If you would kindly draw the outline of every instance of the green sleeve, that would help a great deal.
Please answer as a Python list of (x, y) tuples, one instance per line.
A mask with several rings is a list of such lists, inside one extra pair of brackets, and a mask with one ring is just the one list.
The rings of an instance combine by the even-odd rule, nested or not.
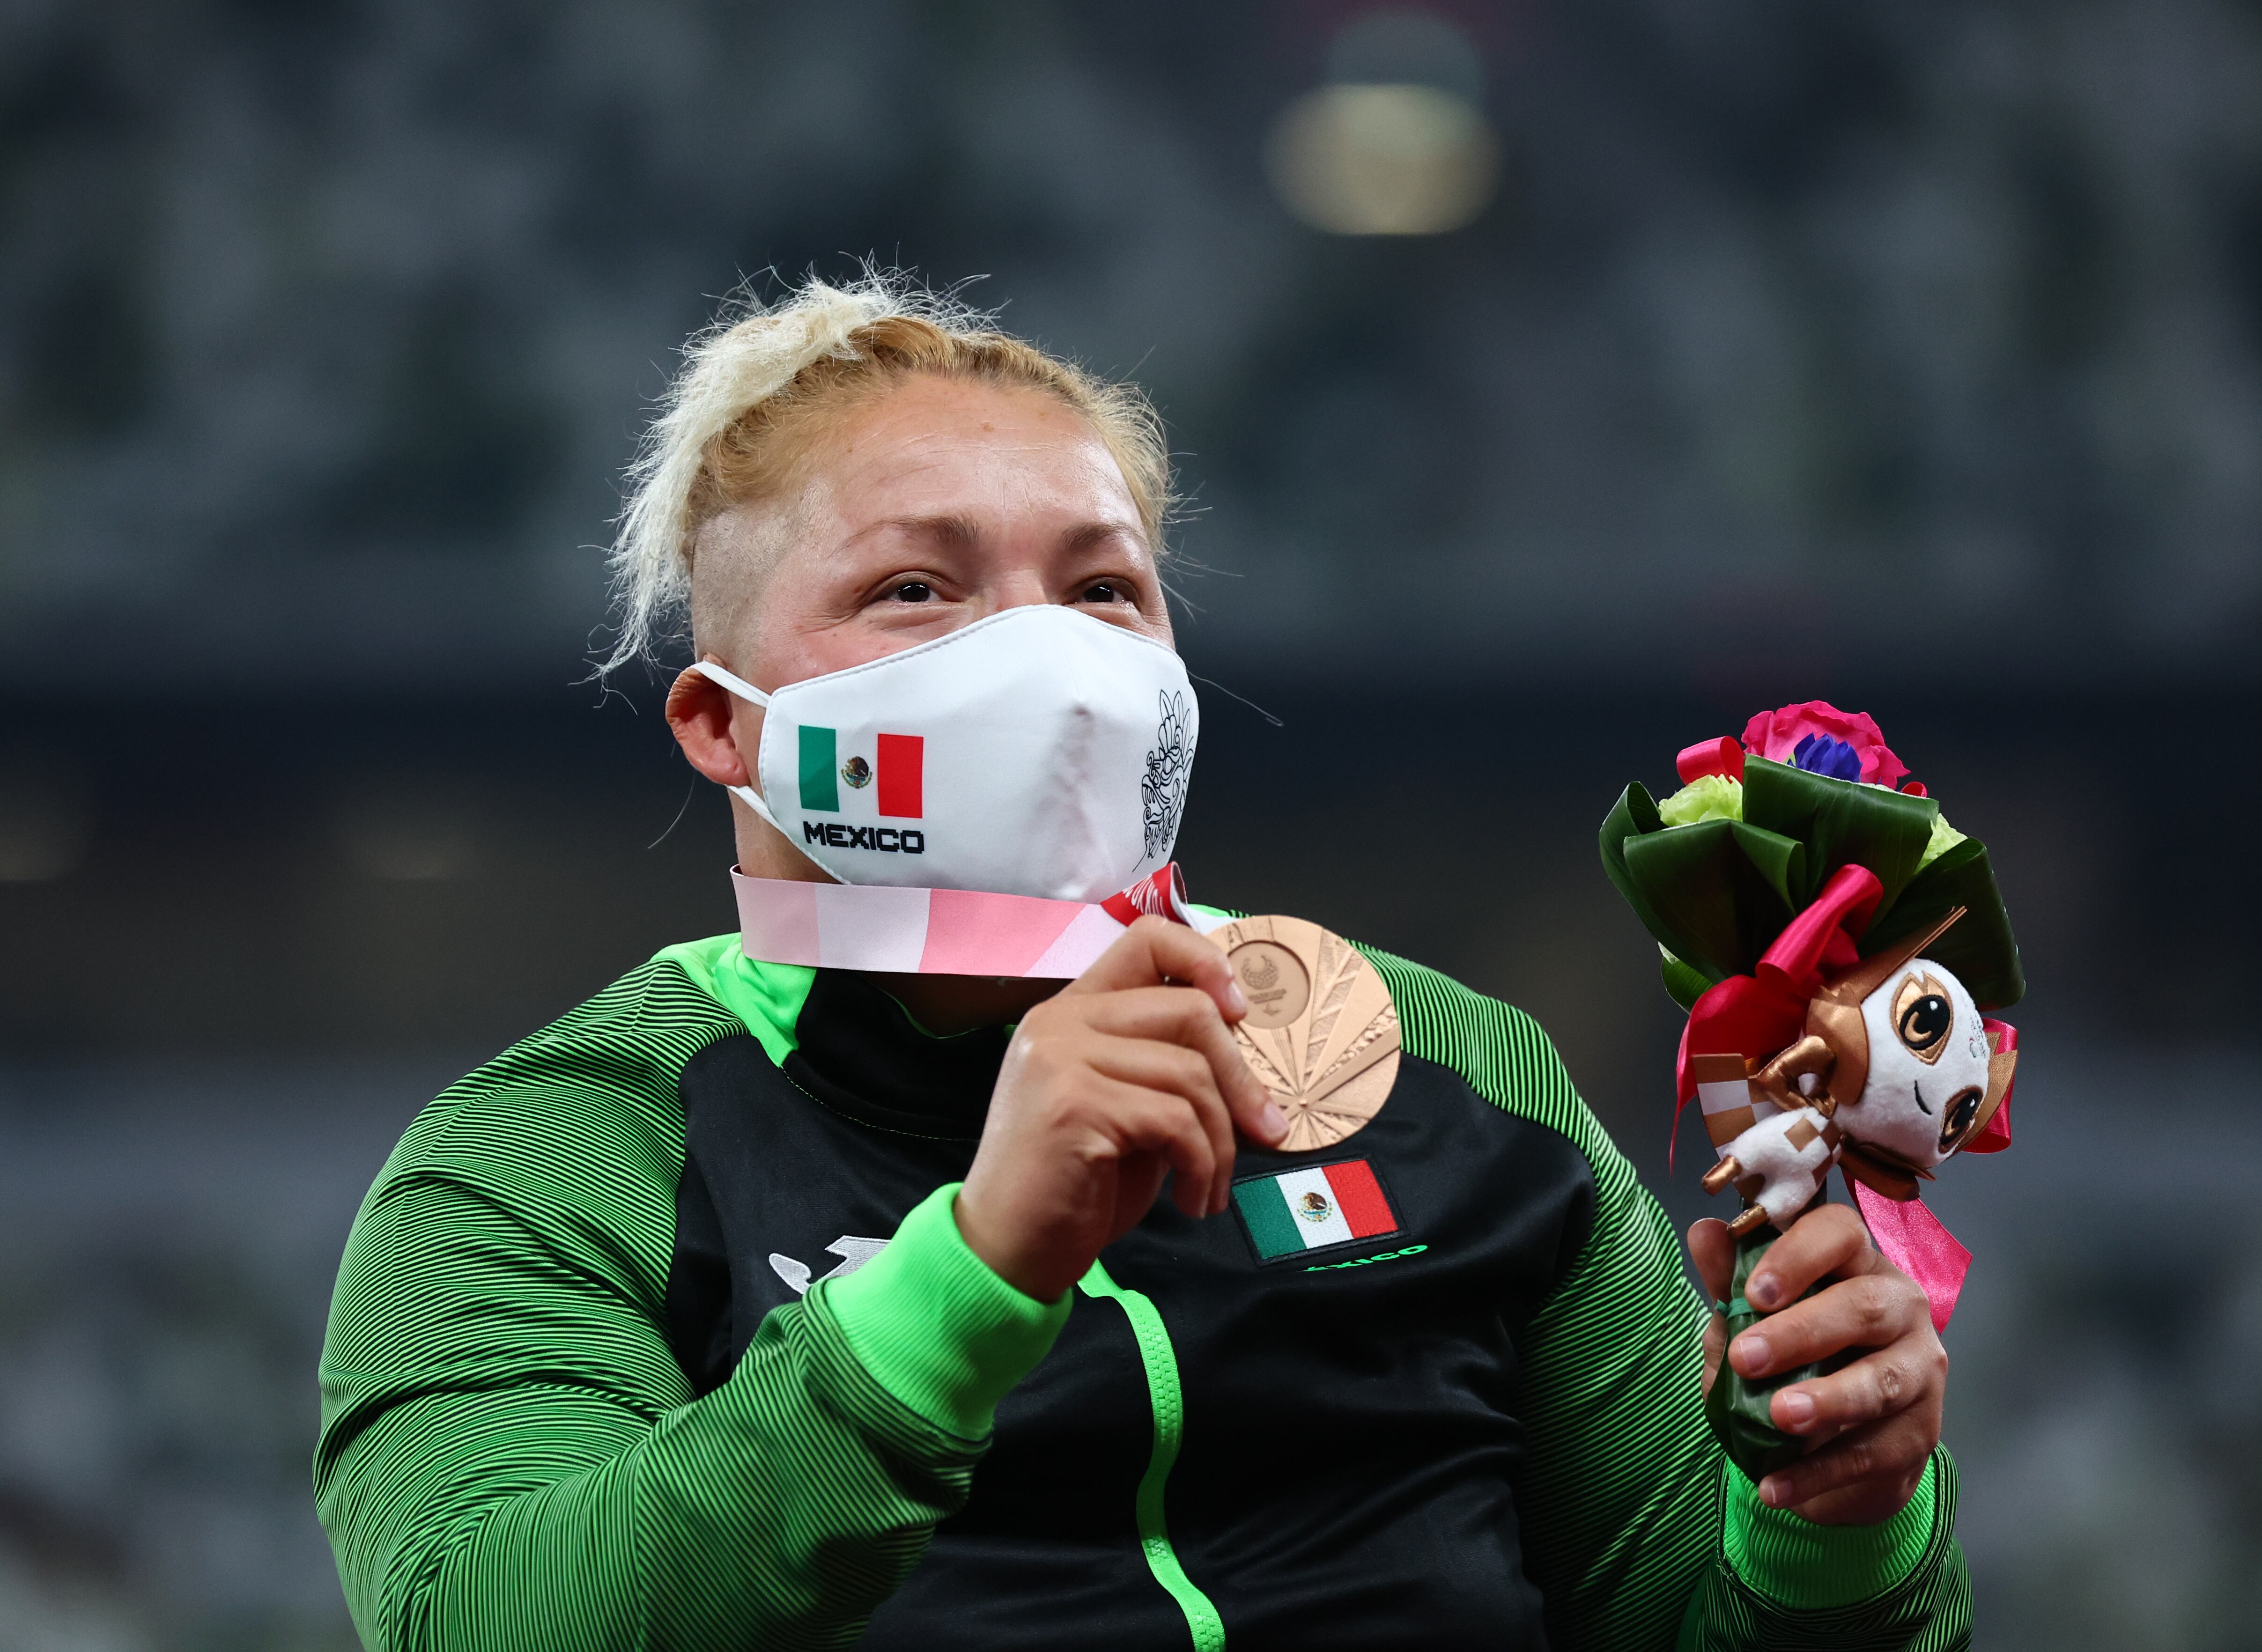
[(1895, 1519), (1872, 1527), (1821, 1527), (1759, 1504), (1748, 1481), (1732, 1465), (1724, 1465), (1725, 1554), (1706, 1571), (1686, 1612), (1678, 1644), (1681, 1652), (1740, 1652), (1740, 1648), (1816, 1646), (1908, 1648), (1910, 1652), (1958, 1652), (1973, 1642), (1969, 1574), (1953, 1533), (1956, 1471), (1943, 1447), (1937, 1451), (1915, 1496)]
[(1882, 1652), (1967, 1644), (1970, 1590), (1952, 1534), (1953, 1475), (1942, 1453), (1908, 1511), (1880, 1528), (1825, 1528), (1759, 1505), (1752, 1487), (1727, 1465), (1704, 1419), (1701, 1400), (1705, 1306), (1683, 1274), (1679, 1241), (1660, 1207), (1578, 1096), (1550, 1043), (1528, 1016), (1386, 954), (1370, 953), (1394, 991), (1409, 1051), (1453, 1067), (1493, 1104), (1568, 1136), (1586, 1156), (1595, 1179), (1593, 1218), (1575, 1260), (1517, 1340), (1524, 1364), (1520, 1404), (1530, 1453), (1518, 1497), (1528, 1570), (1545, 1599), (1551, 1644), (1565, 1649), (1702, 1648), (1710, 1652), (1810, 1645), (1858, 1645)]
[(322, 1363), (323, 1426), (314, 1469), (319, 1505), (364, 1643), (384, 1652), (846, 1645), (918, 1560), (934, 1526), (962, 1505), (997, 1401), (1049, 1347), (1067, 1305), (1034, 1304), (989, 1272), (958, 1238), (948, 1187), (917, 1208), (868, 1266), (767, 1315), (731, 1378), (695, 1401), (661, 1329), (682, 1140), (673, 1079), (691, 1045), (713, 1037), (712, 1002), (663, 966), (618, 988), (633, 1003), (593, 1002), (591, 1025), (561, 1024), (451, 1091), (418, 1122), (373, 1189), (348, 1243)]

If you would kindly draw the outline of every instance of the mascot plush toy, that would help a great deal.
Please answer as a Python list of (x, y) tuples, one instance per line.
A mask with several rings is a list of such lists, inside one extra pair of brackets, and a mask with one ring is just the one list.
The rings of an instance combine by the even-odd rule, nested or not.
[[(1985, 1013), (2015, 1002), (2024, 991), (2019, 955), (1983, 844), (1952, 829), (1867, 718), (1815, 700), (1754, 717), (1741, 741), (1722, 737), (1679, 754), (1680, 789), (1660, 804), (1639, 783), (1627, 786), (1601, 832), (1605, 869), (1660, 948), (1666, 988), (1689, 1013), (1678, 1058), (1676, 1110), (1697, 1100), (1717, 1160), (1703, 1181), (1708, 1193), (1734, 1189), (1745, 1204), (1730, 1225), (1740, 1244), (1733, 1298), (1725, 1305), (1732, 1336), (1756, 1320), (1741, 1287), (1773, 1237), (1823, 1194), (1831, 1168), (1839, 1167), (1881, 1252), (1926, 1289), (1936, 1328), (1946, 1328), (1970, 1258), (1920, 1203), (1920, 1183), (1951, 1154), (2007, 1147), (2017, 1033)], [(1749, 1383), (1722, 1361), (1707, 1406), (1734, 1460), (1755, 1478), (1797, 1456), (1804, 1446), (1768, 1422), (1769, 1396), (1812, 1370)]]

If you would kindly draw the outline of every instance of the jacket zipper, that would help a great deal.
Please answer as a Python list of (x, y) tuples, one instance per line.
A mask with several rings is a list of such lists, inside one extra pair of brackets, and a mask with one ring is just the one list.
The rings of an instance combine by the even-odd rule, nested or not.
[(1177, 1365), (1167, 1328), (1153, 1302), (1142, 1293), (1119, 1286), (1096, 1259), (1079, 1287), (1088, 1296), (1113, 1299), (1124, 1311), (1137, 1344), (1148, 1386), (1154, 1424), (1153, 1453), (1136, 1491), (1135, 1514), (1142, 1548), (1153, 1576), (1179, 1606), (1185, 1618), (1196, 1652), (1222, 1652), (1227, 1641), (1221, 1620), (1208, 1597), (1187, 1577), (1167, 1533), (1164, 1504), (1167, 1480), (1182, 1443), (1184, 1411)]

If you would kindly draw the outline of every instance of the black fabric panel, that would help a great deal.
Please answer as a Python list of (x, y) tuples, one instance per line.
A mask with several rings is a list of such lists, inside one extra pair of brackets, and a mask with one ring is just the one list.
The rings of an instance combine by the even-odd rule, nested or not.
[[(1392, 1239), (1329, 1252), (1264, 1268), (1231, 1216), (1197, 1223), (1164, 1201), (1103, 1258), (1115, 1279), (1152, 1298), (1173, 1339), (1185, 1400), (1184, 1444), (1168, 1489), (1168, 1528), (1188, 1574), (1218, 1606), (1235, 1652), (1414, 1645), (1437, 1648), (1543, 1648), (1539, 1597), (1524, 1571), (1516, 1494), (1527, 1445), (1516, 1410), (1520, 1332), (1576, 1258), (1593, 1221), (1595, 1191), (1584, 1157), (1561, 1135), (1493, 1108), (1450, 1070), (1408, 1055), (1381, 1115), (1339, 1149), (1293, 1156), (1243, 1149), (1237, 1176), (1360, 1157), (1377, 1168), (1402, 1230)], [(1005, 1043), (926, 1039), (881, 993), (858, 981), (810, 995), (796, 1052), (782, 1071), (750, 1037), (710, 1044), (683, 1070), (688, 1151), (669, 1296), (671, 1337), (696, 1387), (721, 1380), (770, 1309), (797, 1297), (771, 1255), (792, 1257), (819, 1278), (840, 1262), (825, 1248), (842, 1235), (883, 1238), (936, 1186), (964, 1177), (979, 1126), (967, 1098), (988, 1095)], [(1054, 1351), (1004, 1402), (965, 1510), (939, 1528), (921, 1564), (875, 1617), (861, 1644), (890, 1652), (1186, 1646), (1185, 1618), (1150, 1574), (1137, 1542), (1135, 1496), (1154, 1442), (1147, 1387), (1135, 1340), (1119, 1304), (1078, 1296)]]
[(1153, 1428), (1142, 1364), (1120, 1306), (1077, 1293), (1062, 1336), (1039, 1367), (1000, 1404), (992, 1447), (977, 1469), (967, 1508), (939, 1528), (926, 1556), (901, 1589), (878, 1610), (859, 1646), (883, 1652), (1048, 1652), (1059, 1648), (1186, 1648), (1188, 1632), (1181, 1610), (1154, 1580), (1138, 1543), (1135, 1498), (1151, 1453)]
[(722, 1385), (735, 1367), (739, 1351), (731, 1336), (731, 1281), (724, 1236), (696, 1158), (688, 1153), (676, 1195), (675, 1240), (665, 1297), (671, 1349), (697, 1396), (702, 1397)]
[[(1493, 1108), (1446, 1067), (1408, 1056), (1383, 1112), (1339, 1148), (1293, 1156), (1243, 1148), (1235, 1179), (1344, 1158), (1365, 1158), (1380, 1170), (1402, 1231), (1365, 1246), (1260, 1269), (1237, 1225), (1191, 1220), (1162, 1206), (1106, 1258), (1113, 1277), (1154, 1299), (1176, 1347), (1186, 1414), (1185, 1444), (1169, 1490), (1169, 1527), (1183, 1564), (1219, 1609), (1235, 1651), (1415, 1646), (1438, 1648), (1544, 1648), (1540, 1595), (1524, 1574), (1515, 1487), (1524, 1466), (1525, 1436), (1516, 1413), (1519, 1333), (1574, 1261), (1593, 1219), (1595, 1189), (1585, 1158), (1561, 1135)], [(1347, 1268), (1320, 1265), (1418, 1246), (1421, 1253)]]
[[(710, 1197), (729, 1275), (729, 1367), (733, 1369), (767, 1311), (800, 1296), (769, 1259), (774, 1253), (805, 1265), (815, 1281), (841, 1265), (844, 1258), (826, 1248), (842, 1236), (885, 1239), (911, 1208), (940, 1185), (962, 1179), (972, 1160), (973, 1140), (882, 1130), (821, 1104), (771, 1061), (754, 1038), (738, 1036), (708, 1045), (686, 1066), (680, 1082), (687, 1124), (687, 1182), (695, 1171)], [(698, 1236), (679, 1234), (678, 1257), (695, 1252)]]
[(918, 1031), (897, 1002), (861, 977), (835, 971), (819, 971), (796, 1024), (800, 1043), (782, 1064), (788, 1074), (820, 1105), (884, 1130), (977, 1140), (1010, 1035), (1004, 1027), (982, 1028), (950, 1038), (933, 1038)]

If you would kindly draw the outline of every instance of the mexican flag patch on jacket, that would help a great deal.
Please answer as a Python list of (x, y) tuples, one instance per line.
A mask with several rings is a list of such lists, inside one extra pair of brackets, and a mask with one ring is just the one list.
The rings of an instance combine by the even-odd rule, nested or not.
[(1354, 1242), (1396, 1234), (1399, 1221), (1369, 1161), (1359, 1158), (1239, 1180), (1232, 1186), (1235, 1205), (1260, 1261), (1271, 1262)]

